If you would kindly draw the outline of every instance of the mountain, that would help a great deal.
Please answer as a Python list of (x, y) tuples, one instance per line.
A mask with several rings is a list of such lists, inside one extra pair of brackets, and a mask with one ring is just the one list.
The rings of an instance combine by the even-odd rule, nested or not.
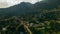
[(60, 5), (60, 0), (48, 0), (44, 1), (38, 2), (34, 4), (37, 9), (48, 9), (49, 10), (55, 8), (59, 5)]
[(33, 9), (32, 11), (32, 6), (34, 6), (30, 3), (27, 3), (23, 2), (19, 4), (8, 8), (2, 9), (0, 9), (0, 13), (3, 12), (7, 14), (12, 16), (13, 14), (13, 16), (16, 15), (16, 16), (19, 15), (27, 13), (31, 13), (30, 12), (32, 13)]
[[(60, 1), (59, 3), (60, 0), (53, 0), (55, 1), (49, 0), (45, 1), (38, 2), (34, 4), (29, 3), (27, 2), (23, 2), (17, 5), (12, 6), (8, 8), (3, 8), (5, 9), (1, 8), (0, 9), (0, 16), (20, 16), (25, 15), (23, 16), (30, 15), (28, 16), (35, 15), (39, 16), (45, 14), (46, 12), (45, 10), (51, 10), (58, 7), (60, 5)], [(50, 11), (47, 11), (48, 12)]]
[(19, 15), (24, 14), (28, 12), (32, 11), (32, 7), (33, 5), (29, 3), (22, 2), (22, 3), (9, 8), (8, 7), (9, 12), (10, 12), (15, 15)]

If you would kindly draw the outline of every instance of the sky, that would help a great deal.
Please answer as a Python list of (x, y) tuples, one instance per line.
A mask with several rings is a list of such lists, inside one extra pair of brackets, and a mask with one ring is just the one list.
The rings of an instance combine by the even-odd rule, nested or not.
[(39, 1), (43, 1), (41, 0), (0, 0), (0, 8), (4, 8), (12, 6), (18, 4), (22, 2), (29, 2), (33, 4)]

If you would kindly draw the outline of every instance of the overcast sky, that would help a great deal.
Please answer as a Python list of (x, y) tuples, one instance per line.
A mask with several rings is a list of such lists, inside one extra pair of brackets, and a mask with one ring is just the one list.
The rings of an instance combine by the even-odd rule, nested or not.
[(33, 4), (37, 2), (38, 1), (43, 1), (41, 0), (0, 0), (0, 8), (3, 8), (13, 5), (23, 2), (29, 2)]

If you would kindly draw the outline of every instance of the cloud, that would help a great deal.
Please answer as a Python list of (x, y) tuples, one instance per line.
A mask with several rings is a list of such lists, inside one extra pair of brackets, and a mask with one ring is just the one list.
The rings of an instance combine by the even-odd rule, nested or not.
[(5, 8), (9, 5), (5, 2), (4, 3), (0, 3), (0, 8)]
[(37, 2), (37, 0), (19, 0), (21, 1), (33, 3)]

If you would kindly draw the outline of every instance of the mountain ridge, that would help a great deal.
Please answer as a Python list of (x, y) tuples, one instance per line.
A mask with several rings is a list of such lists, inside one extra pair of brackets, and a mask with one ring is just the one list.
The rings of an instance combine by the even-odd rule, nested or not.
[[(8, 16), (33, 15), (34, 14), (42, 13), (43, 14), (43, 12), (46, 12), (42, 10), (50, 10), (53, 9), (59, 6), (60, 5), (59, 1), (58, 3), (57, 2), (56, 3), (55, 2), (51, 2), (51, 1), (49, 3), (46, 3), (47, 2), (41, 1), (41, 2), (38, 2), (34, 4), (31, 4), (31, 3), (26, 3), (26, 2), (23, 2), (17, 5), (15, 5), (8, 8), (0, 9), (0, 13), (6, 13), (4, 15), (6, 14), (6, 15), (8, 15)], [(42, 11), (43, 11), (43, 12)]]

